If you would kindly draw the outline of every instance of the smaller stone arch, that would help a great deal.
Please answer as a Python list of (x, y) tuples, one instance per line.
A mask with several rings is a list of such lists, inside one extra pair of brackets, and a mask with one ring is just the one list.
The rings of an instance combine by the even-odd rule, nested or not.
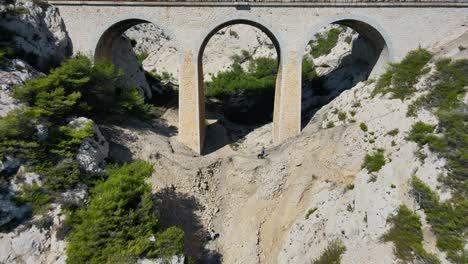
[[(198, 71), (198, 84), (200, 103), (199, 101), (200, 111), (200, 120), (206, 120), (205, 119), (205, 105), (204, 100), (205, 96), (203, 66), (203, 55), (206, 47), (211, 38), (220, 30), (231, 25), (242, 24), (254, 27), (262, 31), (272, 42), (276, 50), (278, 63), (278, 70), (275, 88), (274, 102), (273, 119), (273, 135), (275, 139), (277, 138), (279, 127), (280, 96), (281, 92), (282, 68), (283, 55), (281, 42), (280, 42), (278, 33), (273, 33), (273, 31), (263, 23), (251, 18), (243, 18), (224, 19), (215, 26), (203, 34), (196, 51), (196, 63)], [(202, 133), (201, 142), (203, 146), (204, 140), (205, 126), (204, 121), (200, 125), (201, 135)]]
[[(112, 54), (112, 47), (116, 39), (122, 35), (125, 31), (134, 26), (140, 24), (146, 23), (150, 23), (162, 29), (162, 31), (172, 39), (175, 39), (175, 37), (171, 30), (164, 25), (163, 23), (159, 23), (150, 17), (143, 16), (139, 17), (135, 17), (134, 15), (124, 15), (115, 17), (103, 25), (101, 27), (97, 32), (93, 39), (93, 52), (94, 59), (105, 58), (110, 58)], [(178, 43), (178, 41), (174, 41), (174, 43)]]
[(140, 19), (126, 19), (128, 20), (123, 20), (116, 23), (112, 25), (106, 30), (104, 32), (100, 37), (95, 49), (94, 54), (94, 59), (99, 59), (104, 58), (111, 59), (112, 55), (112, 50), (115, 42), (125, 31), (134, 26), (139, 24), (146, 23), (152, 23), (148, 21)]
[(266, 26), (262, 25), (264, 24), (250, 19), (232, 19), (221, 23), (213, 28), (203, 35), (204, 36), (198, 48), (198, 61), (202, 62), (202, 56), (207, 45), (212, 36), (216, 34), (220, 30), (224, 28), (232, 25), (241, 24), (249, 25), (261, 30), (261, 31), (267, 35), (272, 42), (274, 46), (277, 53), (279, 62), (281, 62), (281, 47), (280, 42), (276, 35)]

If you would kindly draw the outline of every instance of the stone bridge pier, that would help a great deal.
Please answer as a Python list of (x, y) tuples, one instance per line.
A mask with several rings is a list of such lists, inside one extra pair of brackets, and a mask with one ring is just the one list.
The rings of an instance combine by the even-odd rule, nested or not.
[(277, 144), (301, 132), (301, 68), (303, 56), (308, 42), (319, 30), (330, 24), (341, 24), (352, 28), (368, 41), (373, 52), (378, 59), (374, 63), (371, 77), (375, 77), (384, 70), (386, 63), (403, 59), (407, 52), (418, 47), (431, 48), (451, 39), (456, 34), (468, 31), (468, 0), (449, 0), (445, 1), (425, 0), (414, 2), (389, 1), (385, 2), (350, 1), (305, 1), (285, 2), (281, 1), (245, 2), (190, 1), (186, 2), (160, 1), (116, 1), (94, 0), (81, 1), (65, 0), (48, 0), (57, 6), (72, 40), (75, 53), (81, 53), (96, 58), (112, 56), (113, 43), (129, 28), (140, 23), (153, 23), (177, 43), (179, 72), (179, 140), (197, 153), (201, 153), (205, 137), (205, 102), (202, 60), (205, 47), (211, 37), (221, 28), (235, 24), (246, 24), (259, 28), (272, 40), (278, 54), (279, 66), (275, 91), (273, 121), (273, 138)]

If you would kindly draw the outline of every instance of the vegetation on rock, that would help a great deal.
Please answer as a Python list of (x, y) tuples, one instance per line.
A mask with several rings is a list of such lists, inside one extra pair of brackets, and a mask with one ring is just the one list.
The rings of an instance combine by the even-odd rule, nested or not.
[(344, 30), (340, 27), (336, 27), (338, 28), (333, 28), (323, 34), (316, 34), (315, 36), (315, 40), (310, 43), (309, 44), (311, 48), (310, 53), (314, 58), (317, 58), (323, 55), (328, 55), (331, 51), (337, 44), (339, 37), (340, 33)]
[(387, 70), (378, 80), (374, 90), (371, 94), (372, 97), (380, 93), (386, 94), (387, 93), (391, 93), (391, 98), (404, 100), (416, 92), (416, 88), (414, 87), (417, 83), (422, 75), (429, 72), (429, 68), (425, 67), (428, 62), (432, 58), (432, 54), (428, 51), (424, 49), (418, 49), (416, 50), (410, 51), (400, 63), (396, 63), (390, 64)]
[[(228, 118), (234, 121), (246, 123), (265, 123), (271, 120), (271, 115), (273, 111), (274, 97), (277, 69), (278, 65), (276, 59), (266, 58), (259, 58), (250, 60), (247, 71), (238, 63), (234, 63), (229, 70), (223, 72), (219, 72), (212, 80), (206, 83), (206, 96), (224, 100), (223, 111)], [(240, 95), (252, 104), (238, 104), (233, 102), (237, 102)]]
[(396, 215), (391, 215), (387, 218), (387, 222), (393, 226), (383, 235), (383, 240), (386, 242), (393, 241), (395, 256), (407, 263), (412, 263), (416, 258), (423, 261), (425, 263), (440, 263), (440, 262), (435, 255), (429, 253), (424, 249), (422, 244), (423, 238), (421, 227), (420, 217), (404, 205), (401, 205)]
[[(0, 159), (10, 156), (24, 161), (29, 170), (37, 172), (43, 176), (45, 185), (41, 190), (45, 187), (51, 191), (62, 191), (73, 188), (80, 182), (93, 183), (93, 177), (101, 178), (99, 175), (92, 175), (81, 170), (73, 159), (83, 140), (94, 135), (93, 121), (76, 127), (69, 123), (69, 119), (75, 116), (95, 116), (95, 112), (110, 114), (114, 113), (123, 114), (128, 111), (137, 113), (145, 111), (144, 100), (135, 89), (129, 90), (119, 89), (118, 82), (122, 74), (109, 61), (97, 61), (94, 65), (87, 57), (79, 56), (67, 61), (57, 68), (52, 70), (48, 76), (26, 81), (26, 84), (13, 87), (12, 96), (23, 104), (11, 111), (4, 117), (0, 119)], [(38, 213), (43, 210), (33, 210)]]
[(69, 263), (136, 263), (138, 258), (145, 257), (149, 258), (164, 257), (183, 254), (184, 250), (183, 239), (184, 235), (183, 231), (175, 227), (170, 227), (164, 230), (161, 229), (154, 198), (150, 193), (151, 189), (145, 182), (145, 178), (151, 175), (153, 169), (150, 163), (142, 161), (137, 161), (130, 164), (125, 164), (121, 166), (108, 166), (106, 171), (107, 179), (97, 184), (91, 191), (88, 207), (75, 211), (71, 216), (74, 227), (67, 239), (68, 245), (66, 250)]
[(413, 190), (415, 197), (427, 216), (427, 220), (431, 225), (433, 231), (437, 237), (437, 246), (447, 253), (447, 258), (456, 263), (468, 263), (468, 254), (466, 250), (466, 228), (468, 221), (468, 206), (467, 196), (468, 184), (466, 180), (467, 171), (466, 166), (466, 159), (468, 151), (468, 139), (467, 132), (468, 115), (466, 111), (467, 106), (463, 101), (468, 83), (468, 60), (461, 60), (453, 61), (449, 59), (441, 59), (436, 62), (436, 69), (429, 79), (435, 84), (426, 88), (426, 93), (414, 101), (410, 106), (408, 112), (408, 116), (416, 116), (419, 108), (425, 108), (433, 112), (438, 119), (438, 125), (432, 125), (419, 121), (414, 124), (407, 138), (418, 143), (420, 148), (427, 144), (429, 149), (446, 160), (447, 174), (439, 177), (440, 181), (451, 190), (452, 198), (442, 203), (437, 194), (433, 191), (418, 178), (413, 175), (412, 182)]
[(455, 263), (468, 263), (468, 253), (465, 248), (468, 217), (468, 200), (461, 198), (456, 198), (445, 202), (441, 202), (439, 196), (433, 191), (417, 177), (413, 175), (411, 182), (413, 189), (413, 194), (419, 204), (426, 214), (427, 220), (431, 225), (433, 231), (437, 237), (437, 247), (446, 252), (449, 259)]
[(346, 248), (341, 240), (334, 240), (329, 243), (329, 244), (325, 250), (319, 258), (311, 262), (311, 264), (340, 264), (341, 262), (341, 256), (346, 250)]
[(366, 168), (369, 172), (376, 172), (380, 170), (385, 164), (386, 163), (384, 155), (384, 149), (380, 149), (375, 152), (376, 153), (370, 154), (366, 154), (364, 161), (362, 165), (362, 168)]

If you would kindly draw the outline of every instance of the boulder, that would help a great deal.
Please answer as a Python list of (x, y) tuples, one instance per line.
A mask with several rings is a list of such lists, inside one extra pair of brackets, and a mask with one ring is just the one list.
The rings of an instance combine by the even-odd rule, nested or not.
[[(103, 170), (105, 166), (105, 160), (108, 156), (109, 150), (109, 144), (100, 131), (97, 125), (93, 124), (93, 127), (95, 132), (93, 136), (89, 138), (84, 139), (76, 155), (76, 158), (82, 168), (87, 171), (92, 172), (99, 172)], [(84, 117), (79, 117), (72, 120), (67, 124), (77, 130), (82, 128), (93, 121), (89, 119)]]
[(16, 170), (20, 167), (21, 163), (20, 161), (12, 156), (7, 155), (3, 160), (0, 160), (0, 173), (6, 173), (8, 174), (16, 172)]
[(173, 256), (169, 258), (145, 259), (141, 259), (137, 262), (140, 264), (181, 264), (185, 263), (185, 256)]
[(112, 57), (113, 63), (123, 71), (124, 75), (121, 81), (121, 86), (128, 88), (134, 87), (138, 89), (141, 95), (147, 98), (152, 98), (152, 93), (149, 85), (146, 79), (145, 74), (143, 68), (140, 64), (133, 50), (130, 40), (127, 37), (123, 36), (115, 42), (112, 51), (113, 55)]
[(72, 44), (67, 32), (63, 21), (57, 8), (48, 4), (44, 1), (16, 1), (16, 6), (21, 6), (27, 9), (28, 13), (18, 15), (14, 15), (6, 13), (0, 17), (0, 21), (2, 26), (16, 33), (15, 40), (17, 47), (22, 49), (27, 52), (37, 55), (37, 65), (41, 70), (46, 71), (52, 67), (57, 65), (66, 58), (72, 55)]

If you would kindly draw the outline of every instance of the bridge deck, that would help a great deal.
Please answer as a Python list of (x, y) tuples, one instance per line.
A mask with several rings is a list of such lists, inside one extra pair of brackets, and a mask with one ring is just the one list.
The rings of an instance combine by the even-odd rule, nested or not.
[(239, 0), (237, 1), (229, 0), (150, 0), (49, 0), (49, 2), (53, 4), (94, 5), (195, 5), (275, 5), (308, 5), (313, 6), (330, 5), (363, 6), (429, 6), (468, 6), (468, 0)]

